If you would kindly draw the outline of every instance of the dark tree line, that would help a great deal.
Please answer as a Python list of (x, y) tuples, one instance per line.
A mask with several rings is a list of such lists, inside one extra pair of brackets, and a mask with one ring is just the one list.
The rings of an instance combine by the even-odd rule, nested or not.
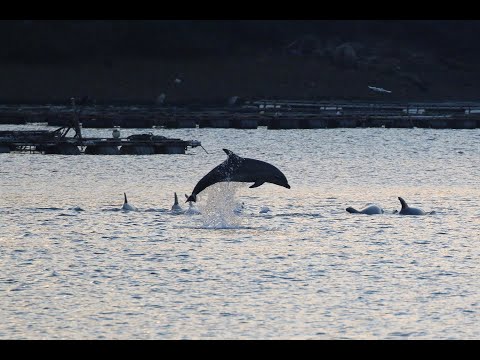
[(385, 39), (396, 42), (401, 46), (409, 44), (433, 50), (445, 55), (462, 53), (468, 56), (480, 56), (479, 46), (477, 40), (480, 29), (480, 21), (474, 20), (283, 20), (31, 20), (0, 20), (0, 61), (7, 62), (38, 63), (58, 63), (70, 61), (81, 61), (86, 58), (102, 59), (126, 56), (157, 57), (171, 58), (234, 54), (249, 54), (265, 48), (278, 50), (300, 36), (311, 35), (322, 39), (339, 38), (345, 41), (364, 41), (368, 39), (380, 40)]

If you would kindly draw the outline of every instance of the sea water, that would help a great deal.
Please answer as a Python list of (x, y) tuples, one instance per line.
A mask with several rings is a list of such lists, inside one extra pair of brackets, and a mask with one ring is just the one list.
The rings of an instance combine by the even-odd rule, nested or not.
[[(189, 149), (185, 155), (110, 156), (90, 155), (73, 156), (0, 153), (0, 339), (480, 339), (480, 130), (379, 129), (268, 130), (262, 127), (255, 130), (215, 129), (148, 129), (156, 135), (201, 141), (204, 148)], [(212, 186), (198, 196), (197, 216), (170, 212), (176, 191), (184, 209), (189, 209), (183, 194), (190, 194), (198, 180), (227, 158), (223, 147), (241, 156), (270, 162), (286, 174), (291, 190), (267, 183), (251, 190), (248, 183), (225, 183)], [(400, 208), (399, 195), (410, 205), (436, 214), (424, 216), (403, 216), (392, 213)], [(348, 214), (345, 210), (349, 205), (359, 209), (372, 202), (386, 209), (383, 215)], [(111, 130), (84, 129), (83, 136), (111, 136)], [(138, 212), (121, 211), (124, 191)], [(122, 138), (145, 129), (122, 129)], [(18, 128), (43, 129), (48, 127), (32, 125)]]

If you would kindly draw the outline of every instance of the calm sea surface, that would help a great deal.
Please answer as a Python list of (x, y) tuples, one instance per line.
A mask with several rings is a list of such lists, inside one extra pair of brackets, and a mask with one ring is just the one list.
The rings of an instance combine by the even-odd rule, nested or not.
[[(81, 156), (0, 154), (0, 339), (480, 339), (480, 130), (374, 129), (258, 130), (211, 129), (152, 130), (154, 134), (201, 141), (208, 154), (200, 146), (183, 155), (114, 156)], [(202, 215), (172, 214), (173, 195), (176, 191), (185, 210), (184, 194), (190, 194), (198, 179), (227, 158), (221, 148), (227, 148), (241, 156), (268, 161), (285, 173), (292, 189), (266, 184), (254, 189), (239, 183), (215, 185), (200, 194), (196, 205)], [(400, 209), (399, 195), (412, 206), (436, 213), (428, 216), (403, 216), (391, 213)], [(384, 207), (386, 214), (370, 216), (349, 214), (345, 210), (349, 205), (359, 209), (372, 202)], [(124, 191), (138, 212), (121, 211)], [(84, 136), (111, 136), (111, 130), (83, 130)], [(146, 130), (122, 130), (122, 137)], [(0, 126), (1, 131), (20, 127)], [(243, 202), (243, 211), (234, 212)], [(40, 125), (20, 128), (46, 128)]]

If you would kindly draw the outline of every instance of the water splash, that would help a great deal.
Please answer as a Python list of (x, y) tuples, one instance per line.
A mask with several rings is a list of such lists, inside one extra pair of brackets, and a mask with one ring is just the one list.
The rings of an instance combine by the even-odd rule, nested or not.
[(246, 186), (245, 184), (234, 182), (222, 182), (211, 186), (203, 192), (201, 201), (197, 203), (201, 213), (201, 220), (205, 227), (219, 229), (237, 228), (241, 226), (242, 218), (237, 210), (238, 205), (238, 201), (235, 200), (235, 196), (238, 190)]
[(185, 210), (184, 214), (187, 215), (199, 215), (201, 213), (199, 209), (191, 202), (188, 202), (189, 206), (187, 210)]

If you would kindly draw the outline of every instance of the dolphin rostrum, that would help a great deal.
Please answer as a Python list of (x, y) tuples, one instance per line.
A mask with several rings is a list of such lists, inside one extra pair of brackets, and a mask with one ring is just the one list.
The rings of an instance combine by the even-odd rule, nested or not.
[(192, 193), (188, 198), (186, 202), (196, 202), (197, 195), (209, 186), (219, 182), (254, 182), (249, 188), (255, 188), (260, 186), (266, 182), (278, 185), (290, 189), (290, 186), (284, 174), (279, 169), (272, 165), (263, 161), (241, 157), (226, 149), (222, 149), (228, 156), (227, 160), (217, 166), (204, 176), (195, 186)]

